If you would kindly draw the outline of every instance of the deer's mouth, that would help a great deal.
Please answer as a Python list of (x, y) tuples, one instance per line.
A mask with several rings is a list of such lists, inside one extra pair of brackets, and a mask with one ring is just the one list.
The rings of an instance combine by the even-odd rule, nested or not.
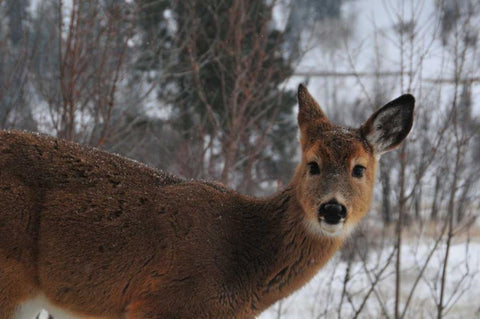
[(319, 221), (320, 223), (329, 227), (335, 228), (336, 227), (340, 227), (344, 224), (345, 220), (345, 218), (341, 218), (329, 219), (323, 216), (319, 216)]
[(320, 216), (319, 218), (320, 228), (322, 232), (326, 235), (331, 236), (338, 236), (343, 234), (344, 232), (345, 223), (345, 219), (343, 218), (339, 220), (334, 223), (325, 219), (325, 218)]

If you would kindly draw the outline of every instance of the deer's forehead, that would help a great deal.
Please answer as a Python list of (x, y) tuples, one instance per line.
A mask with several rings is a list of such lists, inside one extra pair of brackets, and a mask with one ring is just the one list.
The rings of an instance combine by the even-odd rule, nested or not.
[(358, 131), (351, 129), (337, 128), (339, 129), (330, 130), (319, 133), (318, 136), (309, 152), (311, 157), (315, 157), (325, 163), (329, 163), (341, 165), (350, 163), (352, 160), (356, 159), (369, 158), (371, 156), (371, 151), (367, 143), (360, 135)]

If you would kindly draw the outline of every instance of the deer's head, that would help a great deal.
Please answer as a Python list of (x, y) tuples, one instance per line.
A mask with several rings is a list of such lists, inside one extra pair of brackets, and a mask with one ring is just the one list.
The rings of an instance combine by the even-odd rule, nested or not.
[(305, 216), (305, 223), (309, 232), (323, 236), (335, 236), (342, 237), (346, 236), (366, 213), (370, 206), (375, 176), (376, 163), (380, 155), (397, 147), (407, 136), (412, 126), (413, 121), (414, 99), (412, 95), (404, 95), (390, 102), (375, 112), (363, 125), (356, 129), (340, 127), (331, 123), (305, 87), (300, 84), (298, 92), (299, 109), (298, 122), (300, 129), (300, 139), (302, 151), (302, 159), (294, 178), (297, 188), (297, 197), (303, 209)]

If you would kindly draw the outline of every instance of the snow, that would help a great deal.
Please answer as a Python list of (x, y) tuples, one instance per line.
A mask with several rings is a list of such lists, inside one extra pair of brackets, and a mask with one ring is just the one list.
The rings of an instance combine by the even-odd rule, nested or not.
[[(345, 297), (343, 303), (339, 308), (347, 265), (346, 261), (341, 261), (337, 254), (318, 274), (314, 279), (303, 288), (291, 296), (278, 303), (263, 313), (258, 319), (278, 319), (279, 308), (283, 318), (337, 318), (340, 309), (341, 318), (352, 318), (355, 313)], [(480, 315), (479, 311), (478, 296), (480, 296), (480, 242), (468, 244), (461, 242), (450, 247), (450, 255), (447, 270), (447, 291), (445, 295), (445, 300), (454, 300), (458, 299), (452, 308), (448, 308), (446, 318), (473, 318)], [(416, 289), (405, 318), (428, 318), (436, 316), (436, 308), (432, 294), (437, 298), (439, 293), (433, 287), (435, 282), (439, 286), (438, 281), (445, 252), (445, 245), (437, 249)], [(419, 271), (432, 247), (433, 243), (418, 245), (407, 245), (402, 248), (401, 261), (401, 311), (404, 306)], [(364, 267), (361, 261), (356, 261), (350, 267), (350, 279), (348, 283), (348, 290), (352, 295), (353, 302), (357, 308), (363, 300), (371, 285)], [(393, 259), (382, 275), (376, 289), (381, 296), (389, 314), (393, 317), (393, 307), (395, 300), (395, 260)], [(375, 269), (371, 274), (378, 272), (387, 261), (391, 250), (381, 253), (373, 252), (367, 262), (366, 268), (370, 270)], [(364, 309), (361, 313), (361, 318), (376, 318), (381, 317), (381, 310), (375, 295), (371, 294), (367, 301)], [(454, 292), (458, 285), (458, 292)]]

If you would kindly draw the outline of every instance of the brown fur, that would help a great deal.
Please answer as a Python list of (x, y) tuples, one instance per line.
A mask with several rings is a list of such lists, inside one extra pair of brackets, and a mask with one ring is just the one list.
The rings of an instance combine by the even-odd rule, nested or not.
[[(304, 87), (299, 88), (302, 160), (291, 183), (281, 192), (265, 199), (247, 197), (213, 183), (183, 180), (120, 157), (65, 141), (36, 134), (1, 131), (0, 139), (0, 318), (10, 318), (20, 303), (42, 292), (53, 304), (79, 315), (114, 318), (252, 318), (276, 301), (288, 295), (306, 283), (328, 260), (340, 246), (345, 236), (327, 236), (312, 230), (318, 222), (316, 212), (320, 204), (336, 194), (340, 194), (349, 212), (344, 224), (353, 227), (366, 212), (370, 203), (376, 163), (372, 149), (358, 130), (342, 129), (329, 123), (317, 105), (306, 105), (302, 98), (313, 100)], [(368, 169), (364, 180), (351, 179), (351, 167), (359, 162)], [(313, 160), (321, 162), (322, 176), (308, 176), (307, 163)]]

